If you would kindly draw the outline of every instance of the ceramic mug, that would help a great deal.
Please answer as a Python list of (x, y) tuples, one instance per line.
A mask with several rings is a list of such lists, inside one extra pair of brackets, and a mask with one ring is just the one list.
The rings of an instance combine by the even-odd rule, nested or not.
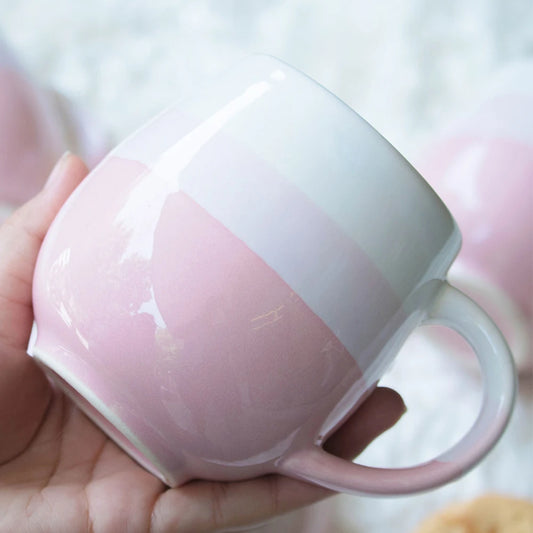
[[(464, 236), (463, 246), (449, 274), (450, 281), (481, 304), (488, 311), (509, 342), (519, 371), (525, 373), (533, 372), (533, 60), (509, 65), (499, 73), (476, 107), (439, 133), (426, 145), (417, 162), (417, 167), (445, 202), (458, 222)], [(458, 353), (466, 355), (464, 350), (458, 349)]]
[[(500, 332), (477, 305), (446, 283), (446, 273), (460, 247), (460, 233), (449, 212), (431, 188), (395, 149), (344, 103), (309, 78), (274, 58), (254, 55), (185, 102), (168, 109), (113, 150), (66, 201), (44, 240), (35, 273), (33, 301), (38, 334), (31, 350), (34, 358), (98, 425), (142, 465), (172, 487), (193, 479), (238, 480), (277, 472), (340, 491), (371, 494), (411, 493), (434, 487), (458, 477), (475, 464), (490, 450), (504, 429), (512, 409), (515, 384), (512, 360)], [(326, 453), (320, 445), (360, 404), (372, 390), (413, 328), (435, 322), (454, 328), (471, 343), (478, 356), (486, 382), (483, 405), (478, 418), (466, 436), (449, 451), (425, 464), (399, 470), (363, 467)]]

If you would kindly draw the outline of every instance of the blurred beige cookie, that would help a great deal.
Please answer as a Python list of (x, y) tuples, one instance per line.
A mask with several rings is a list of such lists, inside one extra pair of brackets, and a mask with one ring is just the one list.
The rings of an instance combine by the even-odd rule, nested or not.
[(497, 495), (487, 495), (463, 504), (453, 505), (429, 517), (416, 529), (414, 533), (533, 533), (533, 502)]

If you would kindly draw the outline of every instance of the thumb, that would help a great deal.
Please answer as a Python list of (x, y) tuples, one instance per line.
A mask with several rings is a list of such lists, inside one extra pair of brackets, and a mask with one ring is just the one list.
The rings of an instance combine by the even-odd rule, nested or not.
[(32, 285), (33, 273), (39, 250), (45, 235), (52, 221), (62, 205), (87, 173), (87, 168), (79, 158), (67, 152), (57, 163), (41, 192), (17, 210), (0, 228), (0, 349), (3, 342), (14, 348), (25, 349), (33, 320), (32, 305)]
[(46, 379), (30, 357), (25, 354), (33, 321), (32, 298), (32, 281), (34, 268), (42, 241), (52, 221), (64, 202), (87, 173), (87, 169), (80, 159), (70, 154), (65, 154), (56, 165), (42, 191), (19, 209), (0, 227), (0, 458), (0, 464), (21, 452), (32, 438), (44, 415), (50, 396), (50, 391)]

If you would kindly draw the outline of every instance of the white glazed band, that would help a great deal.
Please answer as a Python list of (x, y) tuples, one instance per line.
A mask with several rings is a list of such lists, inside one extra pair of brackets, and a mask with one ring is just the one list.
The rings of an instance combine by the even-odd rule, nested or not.
[[(177, 108), (170, 109), (128, 139), (113, 151), (113, 155), (141, 163), (172, 179), (180, 174), (186, 177), (188, 164), (199, 151), (221, 137), (232, 141), (231, 145), (249, 150), (258, 163), (268, 167), (289, 185), (297, 189), (306, 197), (369, 257), (400, 299), (405, 299), (416, 285), (435, 278), (443, 278), (459, 247), (459, 234), (447, 209), (404, 158), (361, 118), (333, 95), (298, 72), (273, 58), (258, 56), (218, 80), (216, 98), (204, 98), (201, 93)], [(149, 139), (162, 138), (156, 132), (165, 134), (167, 150), (161, 159), (161, 143), (155, 144)], [(180, 161), (173, 160), (172, 153), (179, 154)], [(235, 96), (237, 85), (242, 87), (240, 94)], [(184, 149), (191, 157), (184, 161)], [(391, 226), (390, 220), (402, 222)], [(346, 121), (347, 111), (352, 116)]]
[[(367, 374), (378, 347), (369, 345), (385, 322), (402, 309), (402, 304), (416, 289), (433, 279), (442, 279), (459, 246), (460, 236), (447, 209), (403, 157), (362, 119), (330, 93), (291, 68), (270, 57), (260, 57), (218, 81), (215, 98), (204, 98), (201, 93), (179, 108), (169, 109), (117, 147), (112, 153), (114, 157), (139, 162), (154, 174), (154, 178), (133, 192), (137, 202), (143, 202), (147, 196), (164, 198), (154, 187), (185, 193), (243, 242), (275, 271), (331, 329), (358, 363), (370, 383), (376, 379), (375, 369)], [(153, 139), (165, 139), (166, 148), (161, 155), (161, 142), (154, 143)], [(361, 307), (369, 310), (363, 321), (360, 315)]]

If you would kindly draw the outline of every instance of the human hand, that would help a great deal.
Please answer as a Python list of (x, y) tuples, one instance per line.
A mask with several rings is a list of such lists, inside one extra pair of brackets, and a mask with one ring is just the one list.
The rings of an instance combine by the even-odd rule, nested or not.
[[(171, 490), (140, 466), (113, 443), (60, 392), (52, 387), (30, 357), (25, 354), (33, 320), (32, 303), (32, 276), (39, 249), (47, 230), (57, 211), (88, 172), (78, 157), (67, 155), (60, 160), (43, 190), (15, 213), (0, 229), (0, 532), (41, 531), (58, 533), (97, 532), (197, 532), (223, 530), (251, 526), (333, 494), (326, 489), (278, 475), (271, 475), (252, 480), (230, 483), (195, 481)], [(400, 396), (390, 389), (377, 388), (352, 417), (326, 443), (326, 449), (340, 456), (353, 457), (362, 451), (365, 446), (399, 419), (405, 408)]]

